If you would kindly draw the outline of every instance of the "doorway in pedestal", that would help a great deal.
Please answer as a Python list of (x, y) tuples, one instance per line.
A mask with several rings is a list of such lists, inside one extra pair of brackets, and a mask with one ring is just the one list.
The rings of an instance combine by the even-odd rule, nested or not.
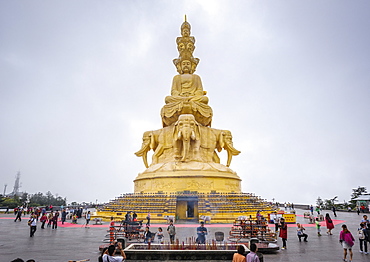
[(176, 207), (176, 215), (177, 221), (179, 220), (185, 222), (198, 222), (198, 196), (190, 195), (179, 195), (181, 196), (177, 196)]

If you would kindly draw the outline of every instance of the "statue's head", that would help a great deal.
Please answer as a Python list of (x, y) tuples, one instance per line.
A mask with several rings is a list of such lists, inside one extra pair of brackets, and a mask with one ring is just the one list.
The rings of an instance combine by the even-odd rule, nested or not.
[[(193, 74), (196, 70), (196, 68), (199, 62), (199, 60), (200, 59), (191, 57), (190, 59), (185, 59), (181, 57), (173, 60), (173, 62), (176, 67), (179, 74), (185, 74), (183, 73)], [(190, 66), (190, 69), (186, 68)]]
[(192, 64), (190, 60), (182, 60), (181, 63), (180, 68), (181, 66), (181, 70), (183, 74), (188, 74), (192, 73)]
[(190, 24), (186, 21), (181, 25), (181, 35), (184, 37), (188, 37), (190, 36), (191, 28)]

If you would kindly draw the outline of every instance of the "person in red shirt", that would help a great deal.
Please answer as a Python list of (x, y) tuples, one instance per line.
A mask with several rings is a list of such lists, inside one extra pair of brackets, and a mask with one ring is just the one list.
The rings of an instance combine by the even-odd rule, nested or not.
[(285, 222), (284, 218), (281, 218), (280, 221), (280, 226), (279, 226), (280, 228), (279, 237), (282, 238), (283, 245), (281, 249), (283, 249), (281, 250), (288, 248), (286, 247), (287, 235), (288, 237), (287, 230), (287, 224)]

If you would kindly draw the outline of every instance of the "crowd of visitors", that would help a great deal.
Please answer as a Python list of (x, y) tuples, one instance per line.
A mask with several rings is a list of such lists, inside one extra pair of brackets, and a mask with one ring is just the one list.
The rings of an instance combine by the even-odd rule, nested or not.
[[(58, 220), (63, 224), (69, 216), (73, 220), (82, 217), (82, 208), (68, 210), (64, 208), (60, 211), (56, 210), (47, 212), (45, 208), (26, 209), (22, 207), (18, 207), (14, 212), (15, 216), (14, 222), (21, 221), (25, 214), (29, 213), (28, 225), (30, 229), (30, 237), (34, 237), (37, 227), (38, 222), (42, 223), (40, 229), (45, 229), (45, 224), (49, 228), (54, 229), (58, 229)], [(339, 240), (343, 249), (343, 260), (346, 261), (352, 261), (353, 257), (353, 248), (358, 238), (359, 244), (359, 252), (366, 255), (369, 254), (368, 249), (368, 242), (370, 242), (370, 222), (367, 215), (363, 215), (355, 235), (348, 229), (346, 224), (341, 225), (342, 229), (339, 234)], [(111, 235), (111, 245), (105, 250), (101, 254), (99, 261), (123, 261), (126, 257), (122, 248), (122, 243), (116, 243), (113, 235)], [(282, 245), (281, 250), (287, 249), (288, 227), (284, 218), (275, 213), (269, 217), (275, 226), (275, 231), (282, 240)], [(162, 226), (152, 232), (150, 229), (150, 212), (147, 216), (147, 221), (144, 233), (144, 242), (148, 244), (153, 243), (157, 243), (164, 244), (165, 236)], [(334, 222), (327, 212), (324, 218), (320, 221), (321, 209), (316, 207), (317, 216), (315, 219), (315, 225), (317, 232), (317, 236), (321, 237), (321, 227), (326, 225), (326, 234), (329, 236), (333, 235), (333, 231), (335, 228)], [(246, 261), (250, 261), (259, 262), (260, 260), (257, 255), (257, 245), (251, 244), (249, 248), (251, 252), (245, 257), (245, 251), (243, 246), (237, 246), (237, 252), (233, 257), (233, 262)], [(197, 238), (196, 243), (201, 244), (205, 244), (208, 231), (203, 221), (196, 229)], [(302, 224), (297, 223), (296, 231), (299, 242), (308, 242), (308, 235), (305, 231), (306, 229)], [(166, 230), (171, 244), (175, 242), (176, 228), (171, 219)], [(138, 221), (136, 212), (127, 212), (125, 219), (128, 221)], [(89, 223), (91, 219), (91, 211), (85, 212), (85, 227), (89, 227)], [(114, 230), (114, 220), (112, 216), (110, 228)], [(121, 253), (120, 256), (115, 256), (115, 252), (113, 248)], [(337, 216), (335, 208), (332, 208), (333, 216)], [(309, 211), (313, 214), (313, 207), (311, 206)], [(256, 216), (261, 215), (257, 212)], [(13, 260), (16, 261), (24, 261), (22, 260)]]
[[(41, 224), (41, 229), (45, 229), (45, 223), (47, 226), (47, 228), (56, 229), (58, 228), (58, 221), (60, 221), (63, 225), (68, 216), (72, 221), (72, 223), (77, 223), (77, 218), (82, 218), (83, 214), (83, 208), (70, 208), (72, 209), (61, 207), (62, 211), (54, 210), (52, 209), (54, 208), (51, 204), (50, 206), (39, 208), (41, 207), (27, 207), (19, 206), (14, 209), (14, 213), (15, 217), (14, 222), (21, 221), (23, 216), (29, 215), (28, 224), (30, 228), (30, 237), (33, 237), (37, 229), (37, 223), (40, 222)], [(87, 211), (85, 215), (86, 222), (85, 223), (85, 227), (89, 227), (89, 223), (91, 218), (91, 212)], [(61, 219), (58, 218), (61, 216)]]

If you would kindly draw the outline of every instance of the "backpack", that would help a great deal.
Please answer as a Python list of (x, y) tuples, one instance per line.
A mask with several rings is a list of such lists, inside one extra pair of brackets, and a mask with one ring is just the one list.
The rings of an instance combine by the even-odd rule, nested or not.
[(358, 235), (359, 239), (363, 240), (364, 238), (365, 240), (365, 236), (363, 228), (359, 228), (358, 231)]
[(31, 227), (31, 225), (34, 220), (34, 218), (30, 218), (32, 219), (29, 219), (27, 223), (29, 227), (30, 225)]

